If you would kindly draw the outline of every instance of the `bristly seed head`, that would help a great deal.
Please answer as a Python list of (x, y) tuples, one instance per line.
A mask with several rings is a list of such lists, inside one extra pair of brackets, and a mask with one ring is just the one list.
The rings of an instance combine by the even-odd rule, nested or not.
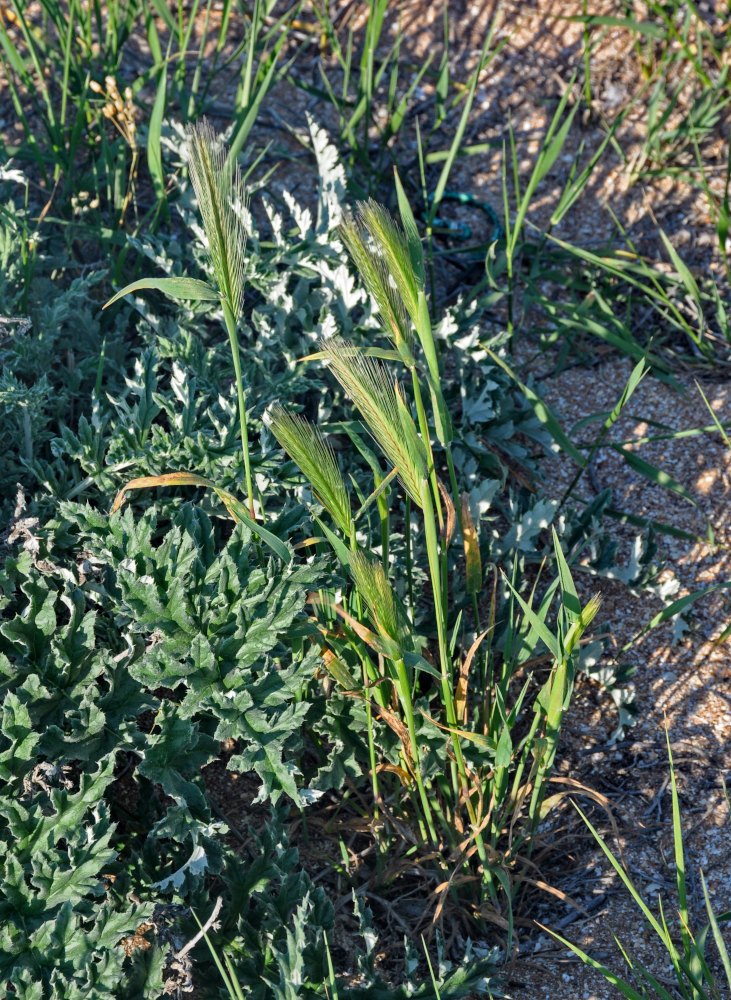
[(246, 234), (243, 219), (243, 211), (246, 205), (246, 194), (239, 164), (230, 159), (226, 145), (218, 136), (205, 118), (187, 128), (189, 143), (187, 156), (191, 178), (198, 202), (218, 289), (227, 302), (237, 321), (241, 316), (244, 295)]
[(388, 271), (392, 277), (408, 312), (416, 325), (418, 314), (418, 301), (422, 283), (419, 276), (415, 273), (406, 236), (386, 209), (371, 198), (368, 202), (358, 202), (358, 209), (361, 226), (368, 232), (382, 254)]
[(418, 506), (422, 507), (421, 484), (427, 477), (427, 461), (424, 446), (396, 383), (392, 381), (385, 366), (375, 358), (363, 354), (352, 344), (340, 338), (332, 338), (321, 342), (320, 347), (330, 363), (335, 376), (363, 415), (373, 437), (397, 473), (412, 501)]
[(358, 549), (350, 554), (350, 569), (357, 588), (363, 600), (373, 625), (381, 635), (397, 644), (401, 657), (404, 652), (414, 649), (407, 615), (392, 587), (380, 562)]
[(273, 434), (308, 479), (317, 498), (328, 511), (339, 528), (346, 538), (350, 537), (353, 524), (349, 496), (333, 451), (318, 428), (299, 415), (288, 412), (279, 403), (271, 407), (271, 429)]
[(356, 221), (352, 216), (348, 216), (339, 228), (339, 233), (370, 294), (375, 300), (388, 335), (405, 360), (412, 361), (413, 344), (414, 334), (404, 301), (389, 271), (388, 266), (377, 245), (371, 247), (367, 245), (370, 239), (369, 234), (360, 221)]

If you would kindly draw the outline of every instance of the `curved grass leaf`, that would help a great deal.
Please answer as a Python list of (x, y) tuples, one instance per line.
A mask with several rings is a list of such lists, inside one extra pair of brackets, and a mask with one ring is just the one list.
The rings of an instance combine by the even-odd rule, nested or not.
[(244, 505), (230, 493), (204, 477), (189, 472), (174, 472), (162, 475), (140, 477), (127, 482), (117, 494), (111, 507), (110, 514), (115, 513), (125, 502), (127, 492), (133, 490), (160, 487), (190, 485), (213, 489), (222, 501), (235, 521), (241, 521), (265, 543), (270, 547), (283, 562), (290, 563), (291, 553), (286, 544), (252, 518)]
[(215, 301), (220, 299), (220, 294), (206, 282), (198, 279), (183, 277), (169, 277), (167, 278), (145, 278), (139, 279), (127, 285), (115, 294), (103, 307), (105, 309), (123, 297), (135, 291), (149, 289), (161, 291), (170, 298), (194, 301)]
[(694, 506), (697, 505), (690, 494), (684, 486), (663, 470), (658, 468), (622, 446), (615, 444), (609, 446), (615, 451), (620, 454), (630, 467), (654, 484), (678, 494)]

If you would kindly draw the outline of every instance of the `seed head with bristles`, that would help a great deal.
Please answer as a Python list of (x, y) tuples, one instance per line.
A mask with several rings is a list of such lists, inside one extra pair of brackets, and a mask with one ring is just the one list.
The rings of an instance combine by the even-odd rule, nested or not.
[(363, 354), (352, 344), (340, 338), (333, 338), (321, 342), (321, 350), (330, 362), (333, 373), (362, 414), (374, 439), (396, 471), (412, 501), (421, 508), (421, 484), (427, 477), (427, 461), (424, 447), (397, 384), (392, 382), (384, 365), (375, 358)]
[(300, 415), (288, 412), (278, 403), (271, 408), (271, 429), (273, 434), (308, 479), (317, 498), (328, 511), (337, 525), (346, 537), (350, 537), (353, 523), (348, 493), (333, 451), (319, 430)]
[(367, 202), (359, 202), (358, 207), (360, 224), (371, 236), (383, 257), (388, 271), (393, 279), (407, 311), (416, 325), (418, 313), (419, 292), (423, 289), (423, 280), (414, 270), (407, 238), (386, 209), (372, 199)]
[(397, 644), (400, 654), (414, 649), (407, 616), (387, 577), (381, 562), (369, 556), (360, 549), (350, 554), (350, 571), (368, 612), (372, 624), (381, 635)]
[(187, 128), (188, 141), (188, 161), (191, 178), (198, 202), (218, 290), (227, 302), (236, 320), (241, 316), (244, 292), (246, 235), (241, 212), (237, 212), (234, 206), (243, 209), (247, 201), (240, 166), (229, 158), (227, 146), (217, 135), (207, 120), (203, 119)]
[(368, 246), (369, 234), (360, 222), (356, 221), (352, 216), (348, 216), (339, 228), (339, 233), (354, 263), (376, 303), (387, 332), (397, 349), (406, 357), (412, 357), (413, 329), (402, 297), (391, 277), (386, 262), (376, 249)]

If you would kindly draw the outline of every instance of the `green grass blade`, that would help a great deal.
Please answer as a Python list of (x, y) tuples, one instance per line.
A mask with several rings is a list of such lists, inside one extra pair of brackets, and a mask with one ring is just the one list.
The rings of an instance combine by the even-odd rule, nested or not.
[(633, 469), (654, 484), (677, 494), (694, 506), (697, 505), (684, 486), (667, 473), (641, 458), (635, 453), (617, 444), (609, 444), (610, 448), (622, 456), (625, 462)]
[[(256, 119), (260, 107), (266, 95), (273, 84), (279, 64), (279, 55), (286, 39), (286, 33), (282, 33), (269, 54), (259, 65), (255, 81), (255, 91), (249, 102), (244, 104), (241, 111), (236, 120), (236, 124), (232, 138), (229, 156), (233, 161), (237, 158), (247, 140)], [(285, 73), (291, 62), (281, 69), (281, 74)]]
[[(223, 956), (226, 967), (225, 969), (207, 933), (204, 931), (203, 936), (212, 957), (222, 979), (225, 987), (230, 996), (231, 1000), (244, 1000), (244, 996), (236, 978), (235, 973), (229, 958), (224, 951)], [(203, 930), (203, 927), (194, 911), (190, 910), (200, 930)]]
[(445, 0), (443, 14), (443, 32), (442, 55), (438, 71), (435, 86), (436, 118), (436, 125), (441, 124), (446, 116), (446, 104), (449, 87), (449, 59), (450, 55), (449, 36), (449, 1)]
[(546, 402), (539, 397), (535, 392), (522, 382), (507, 362), (489, 348), (485, 347), (485, 351), (494, 362), (513, 379), (523, 393), (530, 404), (536, 416), (562, 450), (581, 467), (585, 466), (586, 460), (579, 450), (574, 446), (561, 427), (559, 422)]
[(665, 39), (667, 33), (663, 27), (651, 21), (639, 21), (635, 19), (609, 15), (567, 15), (561, 17), (561, 20), (582, 23), (589, 27), (602, 26), (623, 28), (640, 35), (660, 41)]
[(159, 203), (165, 199), (165, 179), (162, 158), (161, 141), (162, 123), (166, 108), (167, 96), (167, 61), (164, 61), (159, 72), (156, 95), (149, 121), (147, 145), (147, 162), (153, 185)]
[(253, 519), (250, 515), (245, 505), (223, 489), (213, 486), (215, 491), (223, 501), (229, 511), (234, 518), (241, 521), (256, 535), (287, 565), (291, 562), (292, 554), (284, 542)]
[(485, 38), (478, 63), (472, 75), (457, 128), (439, 177), (428, 214), (428, 226), (432, 225), (435, 218), (450, 176), (457, 154), (462, 142), (469, 119), (479, 79), (483, 71), (489, 63), (508, 41), (503, 39), (493, 52), (489, 53), (498, 19), (494, 17)]
[(650, 622), (622, 648), (623, 653), (641, 637), (652, 629), (678, 614), (701, 598), (720, 589), (731, 588), (731, 582), (714, 584), (673, 601), (660, 612), (652, 618)]
[(178, 28), (170, 9), (170, 5), (162, 0), (146, 0), (151, 4), (159, 18), (163, 21), (173, 37), (178, 35)]
[[(543, 620), (520, 595), (507, 576), (503, 574), (506, 583), (524, 613), (525, 617), (556, 661), (561, 662), (563, 655), (559, 643), (545, 624), (545, 614)], [(544, 613), (548, 611), (547, 606)]]
[(731, 960), (724, 940), (719, 927), (718, 919), (715, 914), (711, 905), (706, 882), (702, 871), (700, 874), (706, 908), (708, 914), (710, 927), (721, 959), (726, 976), (729, 989), (731, 991)]
[[(640, 963), (636, 961), (631, 967), (640, 976), (651, 986), (659, 1000), (676, 1000), (676, 997), (669, 993), (655, 977)], [(699, 996), (693, 1000), (703, 1000)], [(685, 990), (682, 996), (687, 997)]]
[[(619, 940), (615, 935), (615, 941), (620, 950), (625, 961), (632, 972), (641, 977), (653, 987), (657, 996), (657, 1000), (676, 1000), (651, 974), (644, 966), (636, 960), (633, 961), (631, 956)], [(647, 995), (643, 986), (643, 995)]]
[(689, 959), (691, 952), (691, 943), (688, 930), (689, 922), (686, 887), (685, 864), (679, 801), (674, 763), (669, 737), (669, 731), (666, 725), (665, 733), (670, 771), (674, 851), (680, 918), (681, 916), (681, 932), (686, 958)]
[(146, 35), (149, 48), (152, 55), (154, 64), (159, 65), (163, 62), (163, 54), (158, 32), (153, 15), (147, 3), (144, 7), (144, 19)]
[(700, 291), (697, 283), (691, 272), (687, 266), (682, 260), (676, 250), (663, 230), (659, 229), (659, 234), (671, 259), (673, 265), (687, 293), (688, 297), (694, 304), (698, 314), (698, 319), (702, 329), (703, 321), (703, 309)]
[(403, 188), (397, 168), (394, 166), (394, 177), (401, 220), (407, 242), (412, 267), (419, 287), (423, 287), (426, 279), (423, 250), (416, 222), (410, 204)]
[(103, 305), (104, 310), (123, 297), (135, 291), (148, 289), (160, 291), (170, 298), (197, 301), (215, 301), (220, 299), (220, 293), (203, 280), (184, 277), (170, 277), (168, 278), (145, 278), (139, 279), (125, 286)]
[(394, 468), (385, 476), (371, 493), (364, 499), (362, 504), (353, 517), (353, 521), (357, 523), (361, 517), (367, 510), (381, 495), (388, 487), (397, 474), (397, 470)]
[(338, 536), (319, 518), (315, 518), (318, 525), (325, 535), (339, 560), (343, 566), (348, 567), (350, 563), (351, 554), (348, 548)]
[(339, 994), (332, 961), (327, 934), (324, 930), (323, 932), (323, 938), (325, 947), (328, 969), (328, 977), (332, 996), (332, 1000), (339, 1000)]
[(678, 962), (679, 956), (677, 950), (662, 926), (642, 898), (630, 878), (598, 832), (587, 817), (575, 802), (574, 806), (582, 818), (612, 866), (617, 873), (634, 900), (653, 929), (663, 943), (674, 964)]
[(66, 115), (69, 91), (69, 79), (72, 62), (71, 58), (72, 42), (74, 38), (74, 24), (75, 6), (72, 2), (69, 7), (65, 41), (63, 45), (64, 53), (63, 72), (62, 76), (61, 89), (62, 94), (60, 116), (59, 120), (62, 131), (66, 122)]
[[(411, 80), (406, 90), (390, 114), (385, 128), (381, 134), (381, 142), (384, 149), (389, 141), (400, 132), (413, 95), (431, 65), (433, 54), (431, 53)], [(394, 67), (399, 65), (394, 61)]]
[(653, 519), (639, 516), (611, 507), (605, 507), (604, 512), (609, 516), (624, 523), (643, 528), (651, 528), (658, 533), (662, 533), (689, 541), (704, 543), (708, 540), (702, 536), (686, 531), (670, 524)]
[[(511, 234), (511, 244), (508, 250), (509, 256), (514, 254), (518, 238), (522, 230), (524, 221), (536, 189), (556, 161), (564, 146), (574, 118), (580, 106), (580, 102), (575, 103), (560, 126), (558, 124), (565, 110), (575, 77), (575, 73), (566, 88), (547, 131), (542, 148), (537, 159), (527, 185), (519, 202)], [(514, 164), (517, 164), (517, 158), (513, 152)]]
[(236, 1000), (246, 1000), (245, 996), (238, 982), (234, 968), (231, 960), (227, 954), (223, 952), (224, 961), (227, 969), (232, 990), (232, 997)]
[[(696, 379), (695, 382), (696, 386), (708, 411), (712, 418), (716, 427), (721, 435), (727, 447), (731, 450), (731, 439), (716, 415), (716, 414), (703, 391), (698, 381)], [(706, 427), (701, 430), (706, 430)]]
[(552, 527), (553, 544), (556, 557), (559, 577), (563, 598), (563, 605), (572, 623), (579, 619), (581, 612), (581, 606), (576, 589), (557, 534), (555, 527)]
[(617, 988), (627, 1000), (647, 1000), (647, 997), (640, 993), (610, 970), (573, 943), (549, 928), (539, 923), (541, 928), (579, 957), (584, 963), (602, 974), (606, 980)]
[(588, 455), (585, 465), (579, 469), (564, 493), (560, 506), (564, 504), (568, 497), (571, 496), (583, 473), (590, 464), (601, 443), (618, 419), (627, 403), (647, 371), (647, 367), (643, 357), (638, 363), (633, 370), (617, 403), (606, 418), (602, 428)]

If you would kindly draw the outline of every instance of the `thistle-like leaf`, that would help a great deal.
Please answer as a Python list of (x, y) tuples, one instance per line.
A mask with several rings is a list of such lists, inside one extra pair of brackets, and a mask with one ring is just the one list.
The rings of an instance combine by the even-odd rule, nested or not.
[(406, 411), (395, 384), (391, 380), (385, 366), (375, 358), (360, 353), (356, 347), (339, 337), (321, 342), (321, 349), (329, 361), (336, 377), (364, 417), (372, 435), (397, 473), (412, 501), (421, 508), (421, 482), (427, 478), (427, 461), (424, 447), (412, 418)]
[(362, 551), (358, 550), (352, 553), (350, 559), (350, 570), (357, 588), (364, 602), (373, 625), (383, 638), (388, 639), (397, 645), (401, 657), (407, 652), (413, 650), (408, 620), (405, 610), (396, 596), (380, 561), (372, 558)]
[(405, 361), (412, 360), (413, 330), (402, 296), (391, 277), (386, 261), (375, 248), (368, 248), (368, 231), (350, 215), (339, 227), (339, 233), (370, 294), (375, 300), (383, 322), (388, 334)]
[(246, 237), (241, 211), (246, 203), (246, 192), (239, 165), (228, 158), (228, 149), (205, 118), (188, 128), (188, 161), (191, 178), (199, 205), (215, 278), (221, 294), (227, 302), (235, 318), (239, 319), (243, 305)]
[(346, 537), (351, 537), (352, 518), (349, 495), (333, 451), (319, 430), (299, 415), (288, 412), (278, 403), (272, 407), (271, 430), (280, 444), (288, 453), (309, 481), (315, 494)]

